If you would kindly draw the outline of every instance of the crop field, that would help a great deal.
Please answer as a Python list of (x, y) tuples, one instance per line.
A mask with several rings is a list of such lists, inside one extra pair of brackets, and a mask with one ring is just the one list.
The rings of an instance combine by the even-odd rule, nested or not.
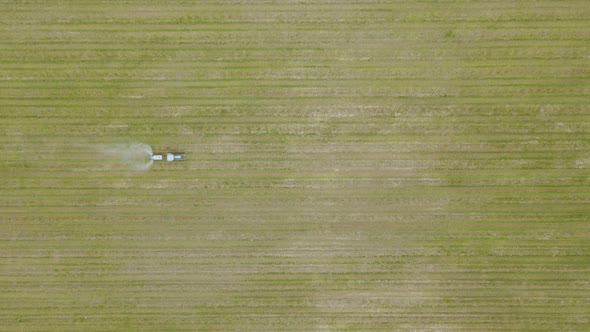
[[(217, 1), (63, 0), (58, 1), (8, 0), (0, 2), (0, 305), (0, 331), (367, 331), (590, 331), (590, 7), (588, 1), (314, 0)], [(186, 162), (149, 162), (148, 148), (158, 153), (185, 152)]]

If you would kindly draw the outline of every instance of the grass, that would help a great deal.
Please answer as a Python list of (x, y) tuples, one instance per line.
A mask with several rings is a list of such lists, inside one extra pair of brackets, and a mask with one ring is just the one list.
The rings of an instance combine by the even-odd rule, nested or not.
[[(5, 331), (218, 330), (556, 331), (582, 331), (590, 329), (589, 245), (590, 229), (590, 109), (588, 103), (588, 7), (584, 1), (490, 2), (416, 1), (243, 1), (201, 2), (63, 1), (52, 5), (31, 1), (6, 2), (0, 6), (0, 154), (0, 325)], [(119, 166), (96, 154), (96, 147), (131, 142), (149, 143), (156, 152), (185, 151), (188, 160), (181, 163), (155, 163), (149, 171), (139, 172)]]

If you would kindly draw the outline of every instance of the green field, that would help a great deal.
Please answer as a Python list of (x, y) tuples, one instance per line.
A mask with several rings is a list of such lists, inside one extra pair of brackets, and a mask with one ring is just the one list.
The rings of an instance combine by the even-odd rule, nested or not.
[[(342, 331), (590, 331), (590, 7), (587, 1), (471, 1), (431, 0), (173, 1), (98, 0), (28, 1), (6, 0), (0, 4), (0, 328), (4, 331)], [(150, 144), (156, 152), (184, 151), (188, 160), (176, 163), (155, 162), (149, 170), (136, 170), (112, 152), (136, 142)]]

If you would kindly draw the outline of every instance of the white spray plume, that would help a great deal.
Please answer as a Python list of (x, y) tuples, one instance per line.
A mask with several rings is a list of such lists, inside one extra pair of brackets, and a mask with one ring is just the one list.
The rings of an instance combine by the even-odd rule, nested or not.
[(111, 164), (120, 166), (122, 168), (126, 168), (139, 171), (143, 170), (147, 170), (152, 166), (153, 162), (150, 157), (154, 154), (150, 145), (143, 143), (126, 143), (124, 144), (103, 144), (98, 146), (99, 152), (105, 155)]

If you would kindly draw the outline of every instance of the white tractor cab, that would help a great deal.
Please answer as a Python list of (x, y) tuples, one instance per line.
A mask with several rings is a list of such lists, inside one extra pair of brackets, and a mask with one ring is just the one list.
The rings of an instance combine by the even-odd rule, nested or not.
[[(170, 152), (166, 154), (166, 159), (168, 162), (185, 160), (185, 157), (184, 153), (178, 153)], [(156, 161), (160, 161), (164, 160), (164, 155), (162, 154), (154, 154), (149, 158), (152, 160)]]

